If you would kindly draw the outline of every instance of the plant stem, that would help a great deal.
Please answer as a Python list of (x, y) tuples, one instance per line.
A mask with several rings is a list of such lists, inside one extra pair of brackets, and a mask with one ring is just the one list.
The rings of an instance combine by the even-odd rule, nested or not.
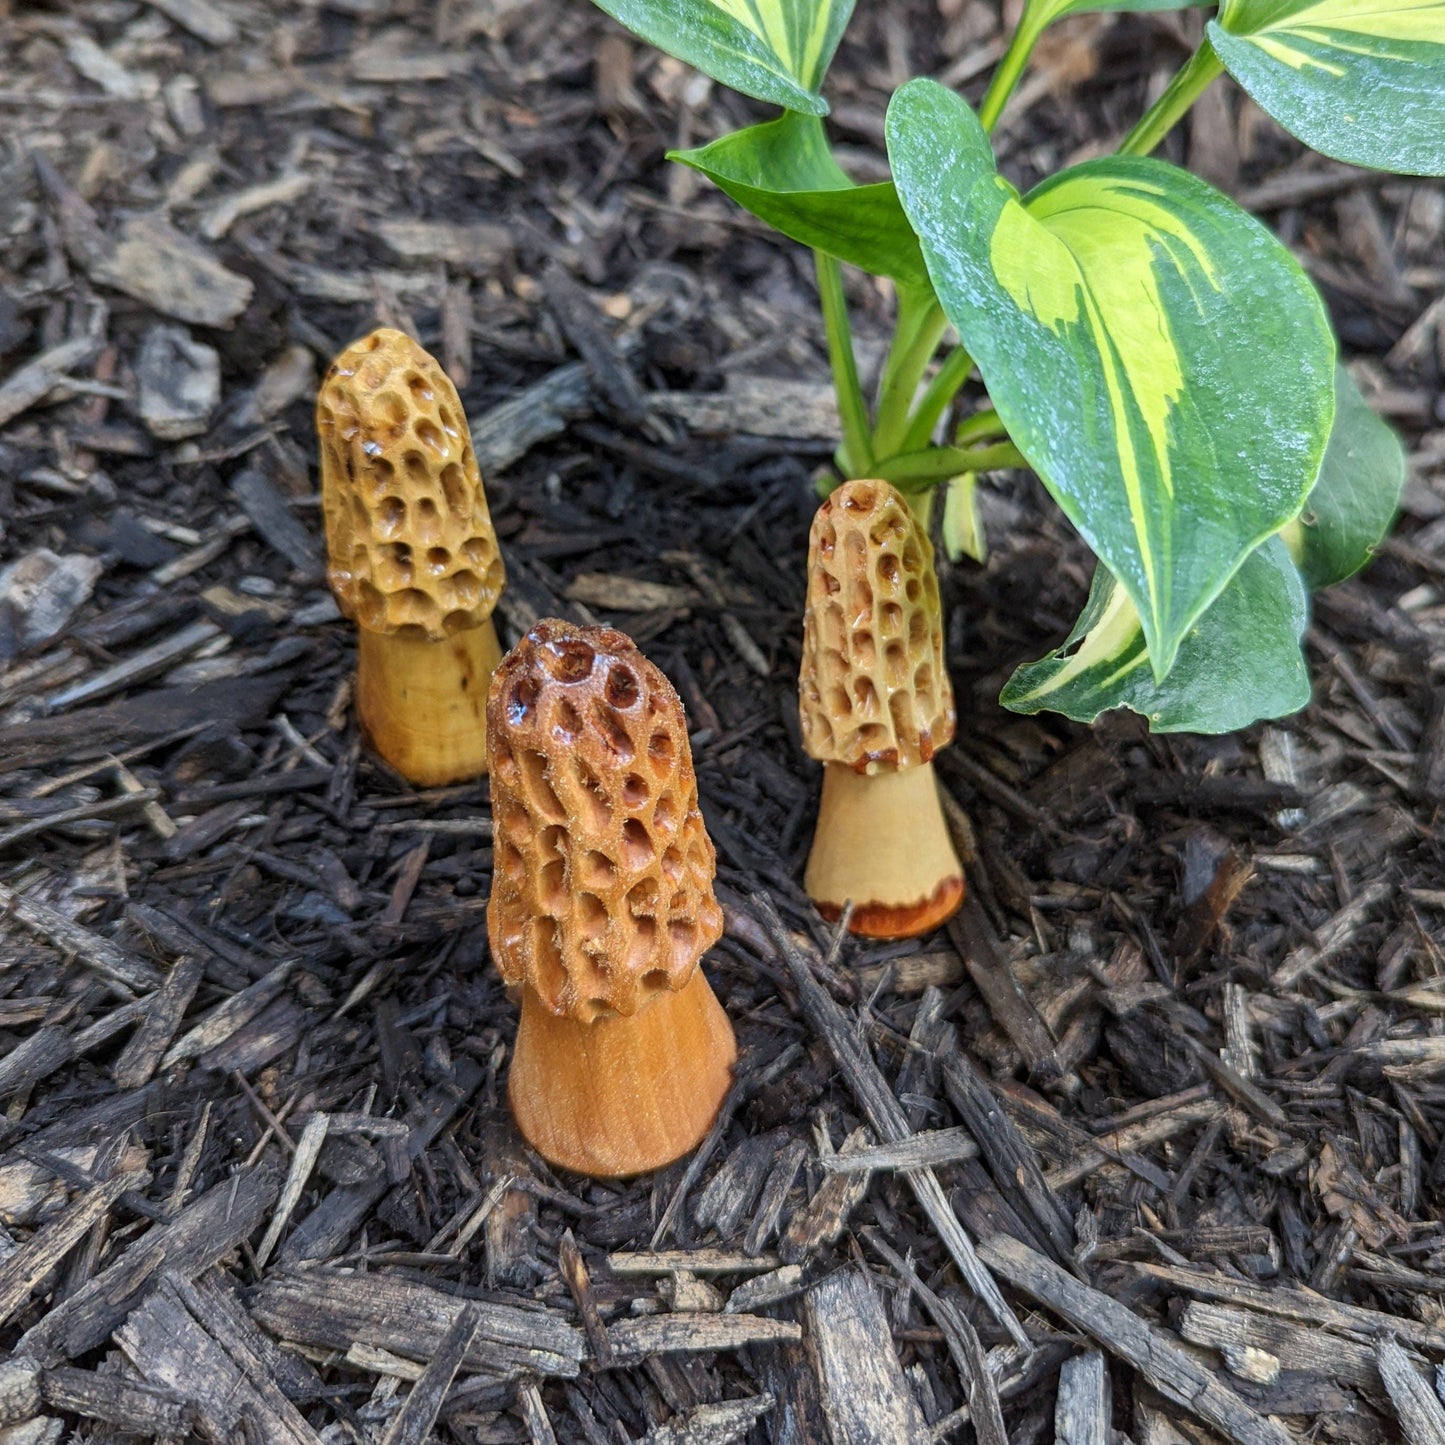
[(954, 444), (957, 446), (1007, 435), (1006, 429), (994, 408), (988, 408), (967, 418), (959, 424), (954, 435)]
[(1046, 6), (1039, 6), (1040, 14), (1031, 14), (1035, 6), (1026, 6), (1025, 11), (979, 107), (979, 118), (985, 131), (991, 133), (1023, 73), (1035, 44), (1053, 16)]
[(938, 489), (934, 485), (924, 489), (904, 492), (903, 496), (922, 529), (927, 533), (931, 528), (934, 498)]
[(950, 352), (929, 384), (913, 413), (900, 448), (904, 453), (919, 450), (928, 445), (938, 420), (971, 374), (974, 362), (961, 345)]
[(860, 387), (842, 279), (840, 261), (815, 249), (815, 266), (829, 354), (843, 435), (839, 458), (847, 479), (869, 475), (873, 464), (867, 412)]
[(937, 347), (947, 324), (941, 308), (931, 290), (905, 290), (898, 292), (899, 314), (893, 340), (883, 370), (872, 440), (874, 458), (892, 456), (899, 450), (909, 426), (909, 412), (923, 374)]
[(1190, 59), (1175, 75), (1159, 98), (1134, 127), (1118, 148), (1120, 154), (1147, 155), (1155, 149), (1185, 114), (1206, 88), (1224, 69), (1206, 38)]
[(1022, 456), (1011, 442), (1003, 442), (991, 446), (975, 448), (939, 447), (893, 457), (877, 465), (875, 474), (906, 491), (927, 486), (967, 472), (985, 471), (1026, 465)]

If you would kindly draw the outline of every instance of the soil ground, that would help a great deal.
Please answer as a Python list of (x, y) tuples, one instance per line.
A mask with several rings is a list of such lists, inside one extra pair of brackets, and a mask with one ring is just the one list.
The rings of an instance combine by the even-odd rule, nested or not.
[[(939, 765), (969, 857), (970, 910), (938, 937), (886, 949), (832, 937), (799, 891), (819, 777), (798, 749), (795, 684), (806, 529), (834, 423), (809, 261), (662, 156), (762, 113), (630, 40), (581, 0), (106, 1), (0, 4), (0, 547), (43, 579), (0, 615), (0, 1362), (0, 1438), (612, 1442), (966, 1439), (1135, 1441), (1445, 1439), (1433, 1370), (1445, 1360), (1445, 884), (1440, 829), (1445, 790), (1445, 192), (1310, 157), (1222, 83), (1165, 148), (1270, 220), (1323, 288), (1356, 378), (1407, 439), (1414, 463), (1399, 530), (1364, 576), (1318, 598), (1308, 642), (1315, 701), (1299, 716), (1228, 738), (1153, 737), (1129, 715), (1090, 728), (1005, 714), (994, 700), (1012, 668), (1058, 644), (1086, 595), (1090, 559), (1027, 475), (986, 479), (989, 562), (942, 568), (960, 735)], [(312, 397), (331, 354), (380, 322), (414, 332), (453, 370), (471, 418), (512, 583), (498, 618), (508, 644), (540, 615), (612, 622), (632, 634), (684, 696), (729, 930), (707, 965), (744, 1047), (737, 1089), (693, 1160), (625, 1184), (553, 1173), (518, 1140), (503, 1093), (515, 1016), (486, 953), (491, 834), (486, 784), (418, 793), (363, 751), (348, 706), (355, 645), (323, 585)], [(1022, 184), (1116, 140), (1186, 55), (1200, 22), (1188, 13), (1075, 20), (1051, 36), (1001, 129), (1004, 169)], [(836, 139), (859, 178), (881, 175), (885, 99), (911, 73), (935, 73), (976, 98), (1001, 30), (988, 0), (861, 4), (830, 80)], [(890, 298), (852, 276), (863, 354), (876, 362)], [(838, 1172), (834, 1151), (886, 1143), (871, 1172)]]

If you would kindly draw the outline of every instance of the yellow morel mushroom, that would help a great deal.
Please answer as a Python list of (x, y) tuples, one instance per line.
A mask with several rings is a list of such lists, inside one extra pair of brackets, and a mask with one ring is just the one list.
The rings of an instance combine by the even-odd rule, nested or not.
[(953, 737), (955, 722), (952, 689), (944, 666), (941, 606), (930, 541), (900, 493), (887, 482), (860, 479), (838, 487), (818, 509), (810, 533), (807, 600), (800, 684), (800, 710), (804, 747), (825, 769), (818, 822), (804, 880), (806, 892), (826, 918), (835, 920), (852, 900), (851, 932), (880, 939), (916, 936), (937, 927), (961, 906), (964, 876), (944, 820), (931, 760)]
[(722, 914), (712, 889), (716, 857), (701, 816), (682, 703), (664, 675), (619, 631), (546, 620), (537, 623), (495, 672), (487, 705), (494, 829), (494, 868), (487, 924), (492, 955), (505, 981), (521, 988), (521, 1017), (508, 1086), (513, 1112), (523, 1135), (548, 1161), (583, 1173), (621, 1177), (659, 1168), (695, 1148), (712, 1124), (730, 1085), (737, 1050), (731, 1026), (698, 964), (722, 933)]
[(485, 700), (501, 651), (491, 618), (506, 579), (466, 421), (456, 389), (434, 358), (403, 333), (382, 327), (338, 355), (320, 387), (316, 413), (330, 582), (342, 612), (358, 624), (356, 707), (363, 732), (378, 755), (416, 785), (437, 786), (477, 777), (486, 771)]

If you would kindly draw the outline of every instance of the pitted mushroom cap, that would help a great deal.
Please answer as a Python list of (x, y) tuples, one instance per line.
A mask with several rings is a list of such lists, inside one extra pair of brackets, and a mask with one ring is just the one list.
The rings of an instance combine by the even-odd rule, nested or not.
[(371, 632), (410, 634), (435, 640), (480, 625), (492, 614), (506, 579), (465, 417), (455, 387), (435, 359), (402, 332), (382, 327), (346, 349), (335, 359), (319, 390), (316, 418), (321, 452), (322, 498), (329, 555), (328, 577), (342, 612)]
[(672, 685), (623, 633), (543, 619), (497, 667), (488, 696), (487, 721), (494, 829), (493, 887), (487, 915), (491, 952), (505, 981), (530, 984), (550, 1010), (588, 1023), (607, 1010), (630, 1017), (663, 990), (681, 990), (722, 931), (722, 913), (712, 890), (716, 857), (700, 813), (683, 707)]
[(820, 506), (810, 530), (807, 600), (800, 680), (800, 711), (804, 749), (817, 760), (846, 764), (861, 773), (906, 769), (931, 760), (953, 738), (955, 718), (951, 685), (944, 666), (941, 609), (931, 543), (901, 494), (886, 481), (854, 480), (836, 489)]

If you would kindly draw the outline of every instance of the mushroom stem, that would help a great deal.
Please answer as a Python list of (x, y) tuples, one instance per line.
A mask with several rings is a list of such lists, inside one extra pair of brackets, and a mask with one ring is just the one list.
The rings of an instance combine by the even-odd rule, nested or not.
[(957, 910), (964, 896), (963, 871), (946, 826), (931, 763), (866, 775), (843, 763), (826, 762), (816, 833), (804, 877), (805, 889), (823, 916), (831, 921), (839, 917), (847, 900), (855, 903), (849, 930), (862, 936), (893, 939), (917, 936), (935, 929)]
[(736, 1045), (729, 1021), (700, 968), (678, 992), (661, 991), (632, 1017), (607, 1012), (590, 1023), (552, 1013), (530, 985), (524, 987), (520, 1024), (509, 1079), (509, 1098), (518, 1124), (527, 1141), (549, 1162), (580, 1173), (605, 1176), (634, 1175), (663, 1167), (695, 1148), (711, 1126), (731, 1084)]
[(359, 628), (355, 707), (363, 730), (375, 752), (410, 781), (423, 787), (440, 786), (475, 778), (487, 772), (485, 707), (491, 676), (501, 657), (499, 642), (490, 617), (480, 624), (438, 640)]

